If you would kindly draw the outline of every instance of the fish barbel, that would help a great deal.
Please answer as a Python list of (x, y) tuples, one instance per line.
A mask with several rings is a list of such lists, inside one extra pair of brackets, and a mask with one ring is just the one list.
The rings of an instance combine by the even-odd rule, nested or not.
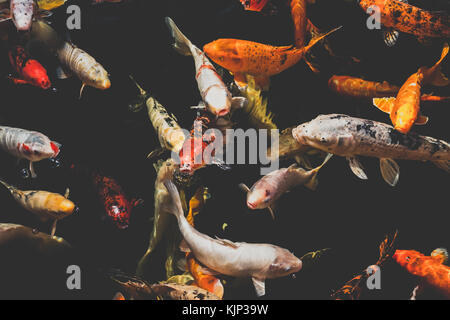
[(389, 125), (375, 121), (351, 117), (347, 115), (336, 114), (322, 115), (309, 122), (299, 125), (292, 133), (294, 138), (301, 144), (305, 144), (317, 149), (347, 158), (353, 172), (361, 179), (368, 179), (356, 156), (379, 157), (382, 175), (386, 182), (393, 186), (398, 182), (399, 174), (399, 166), (391, 159), (426, 161), (431, 161), (440, 168), (450, 172), (450, 144), (444, 141), (414, 133), (402, 134)]
[(174, 202), (175, 206), (171, 212), (176, 215), (180, 231), (187, 246), (181, 249), (187, 252), (191, 251), (197, 260), (210, 269), (221, 274), (237, 277), (251, 277), (258, 296), (263, 296), (265, 293), (265, 280), (281, 277), (300, 271), (302, 267), (302, 261), (287, 250), (277, 246), (269, 244), (254, 244), (239, 242), (234, 242), (223, 239), (213, 239), (206, 235), (199, 232), (190, 225), (184, 215), (178, 190), (171, 180), (166, 180), (164, 184), (169, 192)]

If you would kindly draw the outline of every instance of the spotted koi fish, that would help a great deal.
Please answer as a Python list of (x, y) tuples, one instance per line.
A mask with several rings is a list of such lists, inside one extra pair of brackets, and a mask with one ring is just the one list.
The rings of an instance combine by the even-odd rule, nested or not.
[(443, 60), (447, 55), (449, 51), (449, 45), (445, 44), (440, 60), (431, 68), (423, 67), (413, 74), (408, 79), (400, 89), (396, 98), (375, 98), (373, 101), (374, 105), (381, 110), (389, 114), (395, 129), (402, 133), (408, 133), (414, 124), (425, 124), (428, 122), (428, 118), (420, 115), (421, 87), (425, 84), (429, 84), (443, 86), (450, 84), (450, 81), (440, 72), (440, 66)]
[(57, 142), (51, 141), (48, 137), (43, 134), (38, 132), (25, 130), (23, 129), (0, 126), (0, 147), (17, 158), (22, 159), (26, 159), (30, 161), (30, 172), (33, 178), (35, 178), (36, 174), (34, 170), (33, 163), (50, 158), (54, 158), (59, 154), (61, 145)]
[(30, 58), (23, 47), (19, 46), (14, 46), (9, 52), (9, 56), (11, 65), (12, 65), (19, 77), (20, 78), (11, 78), (15, 84), (30, 84), (37, 87), (47, 90), (51, 87), (51, 83), (48, 76), (45, 68), (36, 60)]
[(308, 45), (302, 48), (293, 48), (290, 46), (277, 47), (244, 40), (230, 39), (219, 39), (204, 46), (204, 51), (214, 62), (233, 73), (236, 84), (241, 88), (246, 87), (247, 75), (252, 75), (255, 79), (257, 85), (265, 90), (269, 89), (270, 77), (280, 73), (298, 63), (304, 56), (306, 52), (318, 42), (330, 34), (338, 30), (338, 27), (324, 35), (312, 39)]
[(131, 213), (133, 208), (142, 203), (142, 200), (138, 200), (134, 199), (129, 201), (121, 187), (116, 180), (110, 177), (102, 176), (97, 172), (93, 172), (93, 178), (94, 184), (97, 190), (99, 197), (107, 215), (118, 229), (125, 229), (129, 227)]
[(65, 196), (55, 193), (34, 190), (30, 191), (23, 191), (5, 182), (0, 180), (0, 183), (4, 185), (11, 193), (16, 201), (26, 210), (36, 215), (41, 220), (44, 222), (50, 220), (54, 221), (51, 233), (51, 236), (54, 236), (56, 231), (56, 222), (73, 214), (78, 211), (78, 209), (73, 202), (68, 199), (68, 189)]
[(389, 125), (371, 120), (361, 119), (339, 114), (331, 114), (329, 115), (321, 115), (309, 122), (301, 125), (294, 129), (292, 133), (294, 138), (301, 144), (305, 144), (317, 149), (337, 155), (346, 157), (354, 174), (362, 179), (368, 179), (357, 156), (375, 157), (380, 159), (380, 167), (383, 178), (390, 186), (395, 186), (399, 179), (400, 169), (398, 165), (393, 159), (397, 159), (421, 161), (430, 161), (443, 170), (450, 172), (450, 143), (430, 137), (422, 136), (414, 133), (402, 134)]
[(181, 54), (189, 56), (193, 56), (195, 62), (196, 74), (196, 78), (199, 90), (207, 110), (217, 117), (222, 117), (228, 114), (232, 108), (239, 108), (241, 107), (231, 105), (237, 104), (242, 106), (245, 102), (245, 98), (241, 97), (233, 97), (219, 75), (214, 67), (202, 51), (192, 44), (188, 38), (183, 34), (171, 19), (167, 17), (166, 22), (175, 41), (174, 48)]
[(376, 6), (379, 8), (381, 15), (381, 24), (385, 27), (394, 29), (398, 31), (414, 35), (420, 38), (428, 37), (437, 38), (450, 38), (450, 25), (447, 13), (435, 12), (426, 11), (407, 3), (407, 1), (387, 0), (360, 0), (359, 4), (363, 10), (367, 12), (367, 9), (372, 6)]
[(427, 285), (435, 289), (444, 295), (448, 300), (450, 297), (450, 267), (443, 264), (447, 258), (448, 260), (448, 253), (442, 252), (442, 248), (439, 253), (433, 252), (431, 256), (426, 256), (418, 251), (410, 250), (397, 250), (394, 255), (393, 258), (397, 263), (413, 275), (421, 279), (423, 284), (418, 288), (415, 289), (412, 299), (415, 299), (418, 292), (423, 285)]

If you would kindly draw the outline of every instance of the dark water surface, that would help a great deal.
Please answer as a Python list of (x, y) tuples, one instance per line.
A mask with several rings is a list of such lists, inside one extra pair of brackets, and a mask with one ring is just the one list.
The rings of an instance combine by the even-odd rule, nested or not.
[[(164, 16), (170, 16), (195, 45), (200, 46), (219, 38), (238, 38), (276, 45), (288, 45), (293, 43), (293, 32), (288, 6), (277, 0), (278, 15), (268, 16), (244, 11), (238, 0), (135, 1), (122, 4), (82, 5), (82, 30), (69, 32), (72, 41), (95, 57), (111, 74), (112, 88), (106, 92), (86, 87), (83, 99), (77, 100), (81, 82), (74, 78), (59, 82), (54, 75), (54, 62), (46, 56), (43, 60), (58, 92), (45, 92), (29, 86), (16, 86), (2, 78), (2, 107), (0, 113), (1, 124), (40, 131), (62, 144), (61, 167), (55, 169), (46, 161), (35, 165), (39, 178), (34, 181), (20, 179), (19, 172), (26, 164), (15, 167), (15, 160), (2, 152), (0, 176), (24, 189), (43, 189), (63, 193), (66, 187), (71, 187), (71, 198), (81, 209), (79, 214), (59, 222), (57, 233), (75, 247), (77, 257), (70, 263), (84, 266), (83, 290), (77, 293), (67, 292), (61, 284), (49, 285), (63, 278), (65, 270), (53, 268), (33, 268), (43, 262), (30, 259), (28, 270), (29, 285), (0, 286), (0, 297), (111, 298), (114, 293), (96, 270), (114, 268), (133, 273), (137, 262), (145, 251), (152, 228), (153, 200), (155, 172), (146, 155), (158, 146), (158, 140), (145, 112), (131, 113), (126, 106), (139, 93), (127, 76), (133, 74), (136, 80), (178, 118), (181, 126), (189, 129), (196, 114), (188, 108), (200, 101), (192, 58), (179, 55), (171, 47), (172, 40), (164, 22)], [(449, 247), (448, 217), (449, 175), (429, 163), (399, 161), (401, 176), (398, 186), (393, 189), (382, 180), (377, 159), (362, 159), (370, 180), (362, 182), (352, 174), (344, 158), (334, 157), (321, 172), (319, 189), (315, 192), (299, 187), (282, 197), (276, 207), (276, 221), (272, 220), (267, 211), (253, 212), (245, 207), (245, 194), (237, 187), (242, 181), (251, 186), (259, 177), (259, 166), (234, 166), (228, 173), (216, 168), (203, 168), (199, 175), (213, 197), (196, 220), (196, 226), (201, 232), (236, 241), (273, 243), (291, 250), (299, 257), (308, 252), (324, 248), (333, 248), (315, 267), (298, 273), (295, 280), (290, 277), (266, 281), (267, 299), (328, 299), (331, 293), (378, 259), (378, 246), (387, 233), (399, 229), (398, 249), (416, 249), (426, 254), (439, 247)], [(324, 31), (342, 25), (343, 29), (328, 38), (337, 55), (358, 57), (362, 63), (350, 66), (339, 59), (328, 57), (320, 48), (315, 51), (320, 60), (321, 76), (314, 75), (303, 61), (273, 78), (269, 97), (269, 109), (276, 114), (275, 122), (281, 129), (308, 121), (320, 114), (341, 113), (389, 123), (388, 116), (373, 107), (371, 101), (346, 99), (328, 91), (327, 82), (331, 74), (349, 74), (400, 85), (421, 66), (434, 64), (440, 55), (443, 42), (435, 41), (429, 46), (423, 46), (413, 37), (403, 33), (394, 49), (385, 47), (379, 31), (369, 31), (365, 26), (366, 15), (354, 2), (339, 0), (318, 0), (309, 13), (311, 21)], [(87, 169), (99, 169), (118, 180), (129, 197), (144, 198), (145, 205), (134, 210), (130, 227), (124, 231), (117, 230), (102, 217), (103, 211), (87, 173)], [(382, 290), (365, 294), (366, 299), (407, 299), (417, 281), (392, 262), (388, 262), (382, 270)], [(422, 110), (431, 119), (428, 125), (413, 128), (415, 132), (449, 141), (449, 103), (441, 104), (424, 104)], [(45, 233), (49, 225), (39, 225), (29, 214), (18, 207), (5, 188), (0, 188), (1, 207), (0, 221), (40, 227)], [(159, 248), (147, 277), (151, 281), (164, 280), (164, 248)], [(236, 288), (225, 289), (225, 298), (256, 298), (249, 281)], [(417, 1), (411, 3), (430, 10), (449, 10), (449, 2), (444, 0)], [(65, 6), (54, 11), (53, 25), (61, 35), (65, 35)], [(10, 72), (6, 50), (2, 50), (0, 65), (5, 76)], [(440, 88), (425, 88), (426, 92), (450, 96), (450, 91)], [(72, 162), (79, 167), (75, 174), (67, 168)], [(448, 58), (443, 70), (449, 75)], [(222, 231), (224, 221), (229, 227)]]

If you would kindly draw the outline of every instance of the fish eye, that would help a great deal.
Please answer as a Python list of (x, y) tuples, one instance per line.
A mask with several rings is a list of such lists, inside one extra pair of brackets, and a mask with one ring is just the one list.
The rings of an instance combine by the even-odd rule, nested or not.
[(269, 190), (265, 190), (265, 196), (267, 197), (271, 195), (269, 194), (271, 194)]
[(404, 259), (409, 262), (410, 261), (410, 257), (408, 256)]

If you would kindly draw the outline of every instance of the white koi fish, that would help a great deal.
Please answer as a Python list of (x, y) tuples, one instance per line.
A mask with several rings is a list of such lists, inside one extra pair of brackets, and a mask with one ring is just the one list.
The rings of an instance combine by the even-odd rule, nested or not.
[(393, 187), (397, 184), (399, 177), (399, 165), (392, 159), (424, 161), (431, 161), (441, 169), (450, 172), (450, 144), (444, 141), (425, 136), (421, 136), (412, 132), (405, 134), (399, 132), (389, 125), (371, 120), (361, 119), (339, 114), (332, 114), (328, 115), (321, 115), (309, 122), (301, 125), (293, 130), (293, 137), (301, 144), (305, 144), (317, 149), (347, 158), (354, 174), (362, 179), (368, 179), (357, 156), (375, 157), (380, 159), (380, 167), (382, 175), (385, 181)]
[(30, 167), (29, 167), (32, 177), (35, 178), (36, 174), (33, 167), (33, 162), (37, 162), (46, 159), (55, 157), (59, 154), (61, 145), (57, 142), (51, 141), (48, 137), (41, 133), (33, 131), (24, 130), (24, 129), (0, 126), (0, 147), (15, 157), (21, 159), (26, 159), (30, 161)]
[(172, 197), (174, 202), (175, 208), (169, 211), (175, 214), (178, 221), (178, 225), (187, 247), (182, 247), (182, 251), (192, 252), (197, 260), (210, 270), (211, 274), (222, 274), (235, 277), (251, 277), (256, 290), (257, 295), (261, 296), (265, 295), (265, 280), (281, 277), (300, 271), (302, 267), (302, 261), (286, 249), (270, 244), (253, 244), (241, 242), (233, 242), (229, 240), (221, 239), (214, 239), (197, 231), (186, 219), (184, 215), (178, 190), (172, 181), (166, 180), (164, 184)]
[(242, 108), (246, 104), (246, 99), (242, 97), (233, 97), (229, 91), (214, 67), (204, 53), (204, 52), (191, 43), (189, 39), (180, 31), (171, 18), (166, 17), (166, 23), (168, 26), (175, 41), (174, 48), (178, 53), (188, 56), (193, 56), (196, 70), (196, 79), (201, 96), (206, 105), (207, 110), (217, 117), (221, 117), (227, 115), (230, 111), (232, 107), (238, 109)]

